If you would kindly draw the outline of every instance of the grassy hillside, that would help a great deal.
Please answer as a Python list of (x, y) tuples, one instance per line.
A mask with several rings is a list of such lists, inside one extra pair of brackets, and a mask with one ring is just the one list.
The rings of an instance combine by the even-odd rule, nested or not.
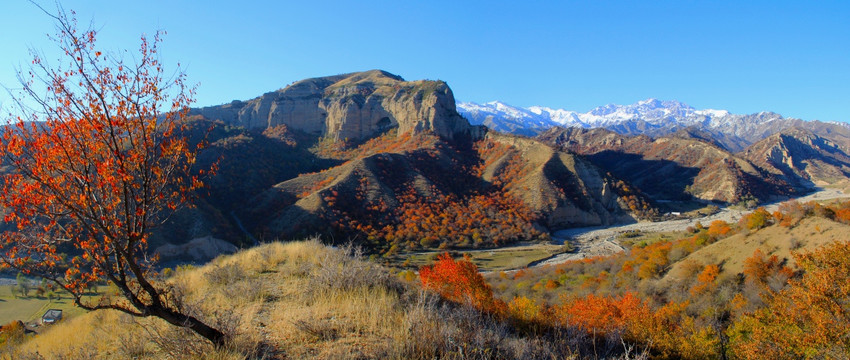
[(89, 313), (48, 328), (41, 334), (2, 348), (2, 358), (27, 359), (85, 359), (89, 358), (124, 359), (182, 359), (309, 358), (332, 359), (370, 358), (390, 359), (567, 358), (589, 358), (599, 354), (615, 357), (622, 356), (623, 345), (614, 338), (595, 349), (585, 333), (566, 328), (544, 333), (530, 330), (471, 307), (447, 302), (413, 284), (406, 283), (379, 266), (359, 259), (357, 253), (348, 248), (331, 248), (312, 241), (266, 244), (234, 255), (221, 257), (200, 268), (178, 270), (168, 281), (173, 284), (175, 304), (221, 328), (231, 337), (231, 345), (224, 349), (216, 349), (188, 331), (168, 326), (156, 319), (137, 319), (117, 312), (103, 311)]
[(847, 235), (850, 231), (850, 225), (845, 224), (820, 217), (812, 217), (801, 220), (794, 228), (777, 225), (771, 226), (752, 233), (747, 232), (734, 235), (695, 251), (670, 267), (663, 280), (667, 282), (684, 279), (687, 272), (686, 268), (692, 263), (703, 264), (720, 264), (721, 276), (731, 276), (745, 271), (745, 259), (750, 258), (757, 249), (769, 256), (775, 255), (781, 260), (794, 267), (792, 252), (809, 251), (840, 240), (847, 240)]
[[(850, 228), (850, 202), (825, 204), (789, 202), (783, 204), (772, 214), (760, 208), (742, 217), (736, 225), (717, 220), (707, 226), (697, 225), (676, 239), (644, 236), (640, 241), (623, 241), (625, 252), (514, 272), (500, 272), (487, 275), (497, 298), (514, 303), (521, 299), (535, 310), (532, 318), (543, 323), (565, 323), (585, 328), (594, 333), (619, 333), (627, 340), (644, 344), (652, 358), (688, 359), (729, 358), (762, 359), (759, 348), (769, 347), (774, 354), (788, 347), (788, 353), (777, 358), (799, 358), (800, 353), (815, 357), (844, 358), (850, 352), (845, 334), (850, 322), (849, 290), (844, 279), (850, 275), (850, 244), (845, 240)], [(812, 311), (790, 310), (789, 304)]]

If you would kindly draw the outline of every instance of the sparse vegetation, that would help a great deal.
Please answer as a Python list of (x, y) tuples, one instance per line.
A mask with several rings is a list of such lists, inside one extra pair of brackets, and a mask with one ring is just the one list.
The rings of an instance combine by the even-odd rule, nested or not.
[[(200, 359), (287, 358), (377, 358), (397, 359), (468, 358), (592, 358), (596, 356), (627, 357), (617, 336), (594, 345), (584, 332), (568, 327), (560, 327), (541, 332), (529, 323), (502, 318), (462, 303), (447, 302), (435, 294), (421, 291), (417, 285), (403, 282), (375, 264), (364, 261), (353, 247), (330, 248), (312, 241), (267, 244), (229, 256), (223, 256), (200, 268), (176, 272), (170, 280), (175, 298), (186, 309), (223, 329), (231, 340), (226, 347), (216, 348), (189, 331), (169, 326), (157, 319), (131, 317), (114, 311), (92, 312), (59, 324), (29, 340), (4, 347), (5, 355), (20, 359), (32, 358), (36, 352), (47, 358), (151, 358)], [(512, 301), (512, 313), (532, 315), (533, 305)], [(478, 276), (474, 265), (467, 274)]]
[[(640, 346), (645, 346), (652, 358), (760, 358), (764, 354), (755, 349), (773, 349), (772, 356), (784, 358), (783, 349), (796, 349), (795, 354), (832, 352), (826, 344), (841, 343), (831, 338), (847, 324), (840, 316), (822, 328), (805, 330), (814, 337), (811, 341), (797, 341), (801, 336), (782, 331), (821, 323), (805, 316), (827, 316), (817, 310), (800, 318), (782, 317), (786, 307), (802, 298), (814, 285), (801, 286), (808, 276), (825, 276), (821, 267), (831, 268), (841, 263), (845, 257), (832, 257), (848, 244), (842, 235), (850, 228), (834, 221), (849, 223), (842, 217), (850, 203), (823, 204), (790, 202), (779, 207), (781, 211), (771, 214), (760, 208), (742, 218), (738, 225), (716, 220), (707, 226), (697, 223), (687, 234), (675, 240), (634, 241), (627, 252), (611, 256), (591, 258), (538, 269), (525, 269), (510, 275), (502, 273), (487, 276), (496, 296), (503, 301), (521, 298), (530, 299), (539, 309), (538, 322), (572, 324), (595, 334), (616, 333)], [(820, 244), (831, 244), (832, 250), (819, 250), (816, 255), (792, 255), (791, 251), (808, 251)], [(810, 234), (813, 228), (816, 233), (805, 245), (794, 239), (802, 234)], [(830, 292), (831, 297), (840, 297), (846, 301), (846, 293)], [(625, 237), (631, 241), (645, 236), (634, 233)], [(785, 299), (777, 302), (780, 296), (794, 296), (796, 300)], [(829, 280), (821, 283), (840, 284), (843, 280)], [(838, 275), (845, 270), (835, 270)]]
[[(656, 241), (615, 256), (592, 258), (549, 267), (481, 275), (470, 257), (437, 256), (433, 264), (420, 269), (419, 282), (436, 293), (420, 291), (415, 274), (407, 270), (394, 275), (389, 270), (363, 259), (361, 253), (351, 245), (329, 248), (316, 241), (266, 244), (231, 256), (223, 256), (200, 268), (175, 270), (168, 281), (176, 304), (224, 330), (232, 341), (217, 350), (196, 335), (154, 319), (135, 319), (112, 312), (85, 314), (30, 339), (10, 343), (4, 350), (11, 356), (27, 356), (37, 351), (48, 357), (76, 357), (107, 353), (116, 358), (209, 358), (279, 357), (448, 358), (618, 358), (711, 358), (721, 356), (750, 359), (761, 355), (753, 349), (786, 349), (786, 344), (802, 354), (822, 350), (846, 324), (841, 316), (824, 323), (813, 318), (828, 315), (827, 303), (810, 305), (811, 312), (797, 317), (774, 317), (774, 309), (796, 304), (817, 284), (839, 284), (847, 281), (822, 277), (841, 276), (846, 242), (808, 255), (797, 255), (793, 264), (773, 249), (773, 231), (790, 231), (780, 223), (750, 230), (746, 220), (739, 225), (716, 221), (706, 227), (698, 224), (688, 236), (674, 241)], [(837, 216), (848, 204), (819, 205), (811, 203), (798, 205), (802, 217), (792, 231), (807, 232), (816, 225), (826, 227), (822, 235), (846, 231), (847, 227), (822, 216)], [(695, 256), (703, 251), (743, 239), (762, 245), (744, 256), (737, 271), (733, 261), (720, 262)], [(776, 321), (791, 321), (802, 328), (818, 323), (827, 326), (806, 332), (816, 337), (809, 341), (791, 344), (794, 334), (778, 335), (780, 329), (793, 329)], [(846, 294), (822, 288), (840, 303), (846, 300)], [(73, 336), (73, 347), (56, 346)], [(780, 220), (791, 214), (771, 214)]]
[[(470, 256), (470, 260), (482, 271), (496, 271), (516, 269), (525, 267), (536, 262), (550, 257), (554, 255), (571, 251), (569, 245), (557, 245), (542, 243), (543, 244), (520, 245), (494, 249), (478, 250), (466, 250), (462, 253)], [(405, 259), (401, 261), (394, 262), (402, 262), (402, 267), (417, 269), (422, 266), (432, 263), (440, 252), (424, 252), (399, 255), (399, 259)], [(452, 255), (462, 256), (453, 251)]]

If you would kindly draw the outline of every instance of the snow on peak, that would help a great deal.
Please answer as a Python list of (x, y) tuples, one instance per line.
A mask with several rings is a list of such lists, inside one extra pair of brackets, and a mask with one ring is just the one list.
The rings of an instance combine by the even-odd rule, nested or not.
[(483, 104), (469, 103), (458, 103), (458, 111), (465, 116), (474, 124), (484, 124), (500, 131), (506, 127), (513, 129), (522, 128), (528, 130), (548, 128), (557, 125), (561, 126), (590, 128), (601, 127), (612, 128), (625, 126), (631, 128), (643, 123), (654, 128), (700, 125), (716, 129), (729, 128), (737, 132), (747, 128), (747, 124), (758, 124), (783, 118), (778, 114), (767, 112), (749, 115), (736, 115), (724, 110), (708, 109), (698, 110), (684, 103), (673, 100), (660, 100), (652, 97), (629, 105), (610, 104), (597, 107), (585, 113), (541, 106), (532, 106), (527, 108), (515, 107), (500, 101), (494, 101)]

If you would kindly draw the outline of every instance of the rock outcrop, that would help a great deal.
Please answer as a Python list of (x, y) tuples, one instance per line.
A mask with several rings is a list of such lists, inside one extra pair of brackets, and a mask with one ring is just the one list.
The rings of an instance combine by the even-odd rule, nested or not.
[(154, 252), (165, 258), (170, 258), (183, 256), (197, 261), (204, 260), (210, 260), (221, 254), (231, 254), (237, 252), (238, 248), (232, 244), (220, 239), (209, 236), (196, 238), (182, 245), (166, 244), (156, 248)]
[(197, 109), (192, 111), (207, 118), (250, 129), (274, 127), (282, 124), (294, 129), (336, 140), (360, 140), (369, 138), (396, 126), (400, 134), (432, 131), (441, 137), (451, 139), (462, 134), (478, 137), (484, 130), (472, 126), (457, 113), (453, 93), (445, 82), (428, 80), (406, 81), (400, 77), (380, 70), (362, 72), (302, 80), (277, 91), (267, 93), (257, 98), (246, 101), (234, 101), (228, 104)]

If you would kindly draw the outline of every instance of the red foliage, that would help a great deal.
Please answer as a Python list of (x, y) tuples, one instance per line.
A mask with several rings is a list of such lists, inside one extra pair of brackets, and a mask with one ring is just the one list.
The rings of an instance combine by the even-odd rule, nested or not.
[(697, 296), (700, 294), (713, 290), (716, 286), (715, 282), (719, 273), (719, 266), (712, 264), (706, 266), (701, 273), (697, 276), (697, 283), (691, 288), (690, 293), (693, 296)]
[[(462, 198), (454, 195), (442, 195), (436, 188), (432, 188), (430, 197), (421, 197), (413, 188), (396, 194), (397, 206), (392, 210), (380, 198), (364, 205), (339, 206), (333, 215), (335, 222), (342, 231), (362, 233), (366, 237), (390, 246), (405, 246), (409, 248), (432, 248), (440, 246), (481, 247), (500, 246), (511, 242), (536, 239), (544, 234), (534, 228), (532, 224), (536, 217), (525, 204), (509, 195), (496, 191), (486, 195), (472, 194)], [(360, 205), (365, 198), (361, 197), (352, 202)]]
[[(11, 267), (48, 279), (72, 295), (76, 305), (88, 310), (114, 309), (136, 316), (157, 316), (172, 324), (188, 327), (217, 344), (223, 344), (224, 334), (178, 311), (169, 302), (167, 287), (159, 284), (146, 246), (152, 229), (164, 223), (178, 208), (188, 205), (193, 192), (204, 185), (198, 177), (205, 174), (193, 166), (201, 146), (191, 146), (187, 138), (188, 126), (185, 120), (194, 91), (186, 86), (184, 73), (178, 72), (169, 80), (159, 60), (160, 32), (150, 41), (142, 36), (139, 56), (133, 64), (96, 50), (95, 30), (77, 31), (75, 19), (60, 11), (56, 16), (58, 34), (53, 38), (67, 57), (54, 67), (35, 56), (30, 74), (46, 87), (46, 93), (32, 82), (21, 83), (26, 99), (18, 99), (23, 103), (41, 104), (37, 111), (22, 107), (20, 116), (3, 128), (0, 155), (2, 166), (10, 168), (0, 176), (3, 187), (0, 202), (5, 214), (4, 221), (10, 225), (0, 240), (0, 261)], [(109, 281), (119, 289), (124, 299), (82, 300), (87, 285), (96, 281)], [(59, 246), (75, 248), (80, 255), (66, 262), (59, 252)]]
[(769, 277), (777, 277), (783, 282), (793, 276), (793, 270), (787, 267), (782, 265), (782, 261), (775, 255), (768, 257), (759, 249), (756, 249), (753, 255), (745, 260), (744, 265), (744, 273), (747, 280), (759, 285), (766, 285), (767, 281)]
[(554, 308), (556, 317), (563, 323), (579, 327), (589, 333), (598, 334), (624, 331), (630, 322), (642, 319), (650, 319), (653, 315), (647, 302), (643, 301), (633, 292), (628, 292), (620, 297), (607, 297), (591, 294), (581, 298), (565, 299), (564, 303)]
[(433, 265), (423, 267), (419, 269), (421, 282), (423, 287), (437, 292), (444, 298), (454, 302), (468, 304), (485, 311), (499, 313), (505, 311), (505, 304), (499, 300), (495, 299), (491, 288), (484, 278), (478, 273), (477, 266), (473, 264), (468, 256), (458, 262), (447, 253), (442, 253)]

